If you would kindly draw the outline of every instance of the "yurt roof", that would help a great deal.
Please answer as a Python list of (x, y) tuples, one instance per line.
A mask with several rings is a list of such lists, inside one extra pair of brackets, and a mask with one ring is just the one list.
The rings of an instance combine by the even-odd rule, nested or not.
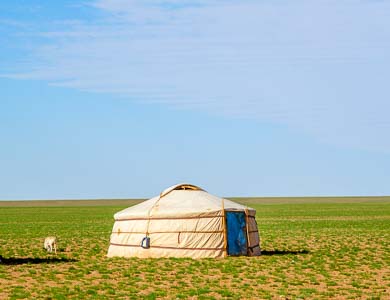
[(184, 216), (195, 216), (219, 213), (223, 208), (226, 210), (247, 210), (254, 211), (253, 209), (229, 200), (218, 197), (210, 194), (201, 188), (192, 184), (182, 183), (170, 187), (161, 192), (160, 195), (125, 209), (115, 214), (114, 218), (118, 220), (130, 218), (151, 218), (173, 216), (171, 217)]

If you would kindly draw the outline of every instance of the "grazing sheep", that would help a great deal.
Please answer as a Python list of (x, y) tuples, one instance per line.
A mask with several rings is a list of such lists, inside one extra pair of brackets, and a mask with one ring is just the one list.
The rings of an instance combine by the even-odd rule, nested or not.
[(53, 236), (49, 236), (51, 237), (46, 237), (44, 243), (44, 247), (47, 251), (48, 252), (52, 252), (54, 250), (55, 254), (57, 250), (57, 238)]

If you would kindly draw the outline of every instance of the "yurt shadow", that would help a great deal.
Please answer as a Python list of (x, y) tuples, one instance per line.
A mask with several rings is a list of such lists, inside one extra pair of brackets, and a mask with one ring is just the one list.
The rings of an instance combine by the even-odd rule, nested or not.
[(13, 265), (34, 264), (53, 264), (62, 263), (77, 262), (77, 260), (75, 259), (59, 257), (49, 257), (45, 258), (35, 257), (24, 257), (22, 258), (18, 257), (14, 257), (6, 258), (2, 257), (0, 261), (0, 264), (5, 265)]
[(262, 256), (266, 256), (281, 255), (295, 255), (308, 254), (311, 252), (307, 250), (300, 250), (296, 251), (292, 250), (262, 250), (261, 253)]

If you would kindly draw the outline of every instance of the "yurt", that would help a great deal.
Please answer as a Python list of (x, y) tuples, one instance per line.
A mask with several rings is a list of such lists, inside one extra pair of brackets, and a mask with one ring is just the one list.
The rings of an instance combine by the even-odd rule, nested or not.
[(114, 215), (115, 222), (112, 230), (107, 257), (137, 257), (141, 258), (174, 257), (207, 258), (212, 258), (243, 255), (252, 256), (260, 255), (259, 234), (255, 218), (256, 210), (228, 200), (211, 195), (199, 187), (189, 184), (179, 184), (168, 188), (155, 197), (123, 210)]

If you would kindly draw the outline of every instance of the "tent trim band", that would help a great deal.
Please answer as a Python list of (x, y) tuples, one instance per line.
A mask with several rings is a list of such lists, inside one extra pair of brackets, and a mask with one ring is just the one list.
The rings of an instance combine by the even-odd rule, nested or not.
[(259, 247), (260, 249), (260, 245), (259, 244), (249, 247), (249, 246), (247, 247), (253, 251), (253, 249)]
[(124, 221), (143, 220), (177, 220), (194, 219), (217, 218), (223, 218), (223, 216), (196, 216), (192, 217), (163, 217), (139, 218), (133, 218), (119, 219), (115, 219), (115, 221)]
[[(148, 234), (160, 234), (175, 233), (179, 234), (184, 233), (220, 233), (225, 232), (222, 230), (218, 230), (220, 231), (175, 231), (153, 232), (148, 232)], [(112, 231), (112, 234), (145, 234), (145, 231), (140, 232), (136, 232), (118, 231)], [(254, 232), (256, 231), (251, 231)]]
[[(154, 248), (167, 249), (184, 250), (224, 250), (224, 248), (196, 248), (178, 247), (160, 246), (151, 246), (148, 248)], [(114, 246), (125, 247), (136, 247), (138, 248), (142, 246), (138, 245), (122, 244), (113, 243), (110, 243), (110, 245)]]

